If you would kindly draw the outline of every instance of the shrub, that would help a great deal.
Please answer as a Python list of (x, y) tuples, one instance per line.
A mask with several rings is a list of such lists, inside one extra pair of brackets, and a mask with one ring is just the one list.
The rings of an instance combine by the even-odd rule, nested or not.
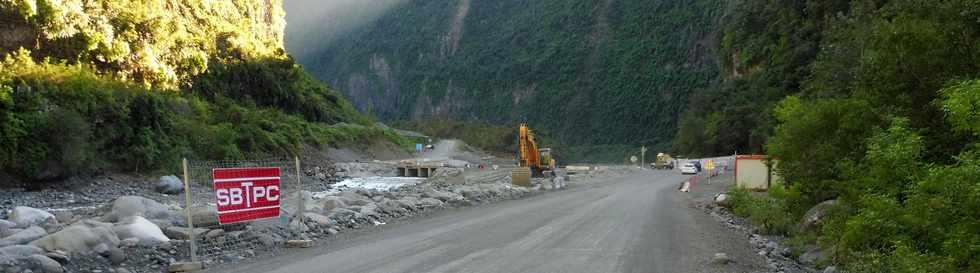
[(751, 223), (758, 229), (760, 233), (767, 234), (789, 235), (794, 231), (797, 218), (790, 214), (787, 208), (786, 197), (786, 192), (779, 187), (773, 187), (770, 191), (769, 197), (754, 197), (751, 193), (744, 189), (737, 189), (730, 191), (733, 207), (733, 213), (738, 216), (748, 218)]

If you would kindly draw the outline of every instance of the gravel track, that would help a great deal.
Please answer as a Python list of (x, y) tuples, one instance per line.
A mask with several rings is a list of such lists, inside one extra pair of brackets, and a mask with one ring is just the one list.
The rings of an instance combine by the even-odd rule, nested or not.
[[(215, 272), (537, 272), (766, 272), (770, 270), (764, 258), (756, 254), (752, 245), (744, 234), (733, 231), (709, 215), (695, 208), (688, 197), (676, 190), (677, 184), (686, 178), (673, 172), (644, 170), (616, 178), (598, 179), (588, 182), (573, 182), (571, 188), (561, 191), (423, 217), (313, 249), (293, 251), (285, 255), (210, 271)], [(727, 253), (735, 263), (722, 264), (712, 263), (714, 253)]]

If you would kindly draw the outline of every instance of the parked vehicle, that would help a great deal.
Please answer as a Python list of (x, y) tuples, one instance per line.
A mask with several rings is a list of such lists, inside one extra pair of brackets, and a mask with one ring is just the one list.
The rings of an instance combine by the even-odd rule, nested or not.
[(698, 169), (694, 163), (689, 162), (682, 165), (679, 169), (680, 170), (682, 174), (696, 174), (699, 172)]

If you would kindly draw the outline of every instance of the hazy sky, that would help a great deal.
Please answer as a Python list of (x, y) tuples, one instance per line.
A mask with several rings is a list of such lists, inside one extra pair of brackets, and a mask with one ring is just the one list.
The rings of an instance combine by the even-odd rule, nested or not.
[(342, 33), (360, 25), (373, 21), (386, 11), (407, 0), (285, 0), (286, 19), (287, 23), (286, 32), (286, 48), (297, 59), (306, 58), (308, 54), (322, 47), (322, 44), (330, 42), (338, 33)]

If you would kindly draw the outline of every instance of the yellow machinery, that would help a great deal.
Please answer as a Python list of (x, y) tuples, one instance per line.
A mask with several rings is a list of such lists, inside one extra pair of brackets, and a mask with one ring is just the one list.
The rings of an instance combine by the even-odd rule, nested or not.
[(670, 155), (663, 153), (659, 153), (656, 158), (656, 160), (653, 165), (654, 165), (654, 169), (673, 169), (674, 167), (674, 160)]
[(526, 123), (521, 123), (519, 130), (519, 136), (518, 143), (519, 147), (518, 154), (519, 167), (514, 170), (512, 174), (512, 180), (515, 185), (530, 186), (530, 176), (541, 177), (547, 172), (555, 169), (555, 160), (551, 154), (551, 148), (538, 148), (534, 135)]

